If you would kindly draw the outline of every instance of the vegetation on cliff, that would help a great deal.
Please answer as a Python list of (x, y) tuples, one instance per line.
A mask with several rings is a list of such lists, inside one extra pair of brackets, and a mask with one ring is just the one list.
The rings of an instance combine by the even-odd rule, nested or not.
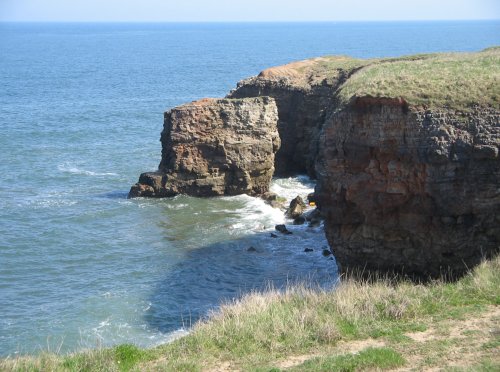
[(7, 358), (0, 361), (0, 370), (165, 370), (169, 371), (234, 370), (278, 371), (283, 370), (317, 371), (375, 369), (391, 369), (396, 368), (421, 370), (434, 367), (441, 368), (447, 366), (456, 370), (498, 370), (500, 363), (498, 352), (500, 344), (500, 257), (480, 265), (471, 273), (455, 283), (436, 281), (425, 285), (387, 279), (362, 282), (351, 279), (344, 279), (334, 291), (311, 290), (303, 287), (295, 287), (282, 292), (276, 290), (248, 295), (238, 301), (224, 305), (207, 320), (196, 324), (190, 334), (170, 344), (147, 350), (128, 345), (61, 356), (46, 353), (36, 357)]
[(489, 48), (477, 53), (446, 53), (417, 55), (401, 58), (385, 59), (374, 61), (351, 76), (341, 88), (340, 96), (345, 102), (354, 96), (393, 97), (403, 97), (409, 104), (430, 107), (439, 107), (457, 109), (467, 109), (477, 105), (500, 109), (500, 48)]
[(344, 56), (328, 56), (310, 59), (264, 70), (258, 77), (259, 79), (274, 80), (284, 79), (292, 86), (311, 86), (324, 83), (333, 85), (340, 80), (341, 84), (337, 93), (341, 103), (347, 103), (354, 97), (370, 96), (375, 97), (402, 97), (410, 104), (418, 106), (448, 108), (463, 110), (477, 105), (485, 107), (500, 108), (500, 47), (492, 47), (476, 53), (444, 53), (422, 54), (393, 58), (371, 59), (356, 59)]

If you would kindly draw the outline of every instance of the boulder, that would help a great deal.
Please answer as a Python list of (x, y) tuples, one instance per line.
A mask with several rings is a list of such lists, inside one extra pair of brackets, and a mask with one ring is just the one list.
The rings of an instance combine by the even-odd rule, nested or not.
[(283, 234), (288, 235), (292, 234), (292, 232), (288, 230), (284, 224), (280, 224), (275, 226), (275, 230)]
[(298, 196), (291, 200), (289, 207), (286, 212), (286, 215), (290, 218), (295, 219), (300, 216), (302, 215), (306, 208), (306, 205), (303, 200), (300, 196)]

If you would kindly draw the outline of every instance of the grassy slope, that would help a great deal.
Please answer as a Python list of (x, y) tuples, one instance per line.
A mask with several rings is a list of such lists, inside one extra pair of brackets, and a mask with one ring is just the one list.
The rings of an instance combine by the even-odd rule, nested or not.
[(429, 108), (438, 107), (467, 110), (476, 105), (500, 109), (500, 47), (492, 47), (477, 53), (450, 53), (424, 54), (395, 58), (362, 60), (339, 56), (330, 56), (303, 61), (288, 66), (291, 68), (277, 68), (278, 74), (292, 69), (308, 81), (319, 83), (324, 79), (328, 81), (337, 78), (341, 70), (349, 74), (354, 72), (340, 88), (339, 95), (341, 102), (346, 103), (354, 96), (393, 97), (403, 97), (410, 104)]
[(490, 106), (500, 110), (500, 48), (491, 48), (478, 53), (460, 53), (432, 54), (383, 60), (371, 64), (351, 76), (341, 89), (340, 95), (345, 102), (353, 96), (361, 96), (368, 95), (376, 97), (403, 97), (411, 104), (432, 107), (450, 107), (456, 109), (466, 109), (475, 105)]
[(371, 283), (345, 279), (335, 291), (325, 291), (294, 288), (282, 293), (272, 291), (262, 294), (247, 295), (241, 300), (224, 306), (207, 321), (196, 325), (191, 334), (170, 344), (146, 351), (130, 345), (122, 345), (112, 349), (89, 351), (66, 356), (47, 354), (36, 357), (23, 357), (0, 361), (0, 370), (232, 370), (236, 369), (266, 371), (287, 369), (296, 370), (343, 370), (407, 368), (422, 369), (456, 364), (466, 369), (493, 370), (500, 368), (500, 310), (500, 257), (476, 267), (474, 272), (455, 283), (434, 282), (426, 285), (381, 280)]

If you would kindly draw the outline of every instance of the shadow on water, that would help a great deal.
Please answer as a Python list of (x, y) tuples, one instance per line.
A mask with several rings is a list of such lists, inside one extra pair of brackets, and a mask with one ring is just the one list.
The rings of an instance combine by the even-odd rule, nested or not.
[[(157, 285), (149, 299), (151, 305), (145, 316), (146, 323), (154, 329), (166, 333), (189, 327), (222, 302), (236, 298), (255, 290), (264, 290), (268, 288), (283, 289), (289, 284), (300, 283), (332, 289), (338, 277), (335, 260), (331, 257), (323, 257), (322, 251), (324, 240), (323, 230), (304, 227), (295, 230), (293, 235), (283, 235), (273, 238), (270, 231), (258, 233), (242, 238), (209, 245), (186, 252), (182, 261), (171, 267), (166, 275)], [(313, 252), (304, 252), (305, 247), (313, 248)]]
[(129, 191), (117, 190), (113, 191), (99, 194), (98, 193), (97, 197), (109, 199), (127, 199)]

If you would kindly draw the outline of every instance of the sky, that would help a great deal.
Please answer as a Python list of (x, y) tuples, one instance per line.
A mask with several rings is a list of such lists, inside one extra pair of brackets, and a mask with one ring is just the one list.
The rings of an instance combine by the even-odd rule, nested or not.
[(230, 22), (253, 21), (378, 21), (401, 20), (453, 20), (476, 19), (500, 19), (500, 0), (0, 0), (0, 21), (75, 21), (79, 22), (86, 21), (185, 22)]

